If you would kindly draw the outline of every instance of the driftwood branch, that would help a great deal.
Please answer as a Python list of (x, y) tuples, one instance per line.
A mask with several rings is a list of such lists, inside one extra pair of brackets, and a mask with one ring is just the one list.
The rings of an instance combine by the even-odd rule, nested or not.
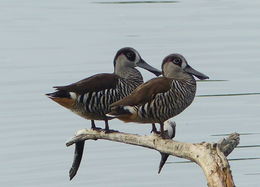
[(233, 179), (228, 161), (226, 158), (234, 149), (239, 143), (239, 134), (235, 133), (232, 134), (218, 143), (209, 143), (205, 142), (199, 143), (191, 143), (179, 142), (174, 140), (168, 139), (164, 139), (154, 134), (147, 136), (141, 136), (141, 135), (118, 132), (106, 133), (102, 131), (98, 131), (92, 130), (84, 129), (77, 132), (76, 136), (66, 143), (66, 147), (74, 144), (79, 145), (79, 142), (83, 142), (86, 140), (96, 140), (101, 139), (118, 142), (140, 146), (156, 150), (163, 153), (187, 159), (196, 163), (202, 168), (206, 177), (208, 186), (211, 187), (235, 187)]

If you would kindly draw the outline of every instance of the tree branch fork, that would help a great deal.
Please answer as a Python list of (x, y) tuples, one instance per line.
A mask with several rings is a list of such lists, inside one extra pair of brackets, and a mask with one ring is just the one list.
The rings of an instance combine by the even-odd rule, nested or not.
[(146, 135), (140, 135), (121, 132), (116, 131), (109, 133), (105, 133), (104, 131), (100, 131), (88, 129), (82, 129), (76, 133), (75, 137), (74, 137), (66, 143), (66, 146), (70, 146), (76, 143), (88, 140), (96, 140), (100, 139), (124, 143), (143, 147), (156, 150), (162, 153), (168, 154), (174, 156), (187, 159), (196, 163), (201, 167), (203, 171), (207, 181), (208, 187), (231, 187), (235, 186), (228, 161), (226, 157), (230, 154), (239, 143), (239, 134), (235, 133), (229, 135), (228, 137), (221, 140), (217, 143), (209, 143), (205, 142), (199, 143), (192, 143), (180, 142), (175, 140), (167, 139), (163, 139), (156, 134)]

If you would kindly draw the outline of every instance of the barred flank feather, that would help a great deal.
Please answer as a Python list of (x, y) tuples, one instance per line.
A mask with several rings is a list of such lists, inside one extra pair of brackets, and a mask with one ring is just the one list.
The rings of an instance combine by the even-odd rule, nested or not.
[(155, 96), (154, 100), (144, 104), (145, 105), (138, 106), (138, 116), (141, 121), (151, 120), (155, 122), (163, 122), (170, 118), (175, 116), (177, 115), (187, 108), (192, 102), (195, 96), (196, 88), (196, 83), (194, 79), (190, 81), (185, 81), (173, 80), (172, 82), (171, 89), (168, 91), (164, 93), (160, 93)]
[[(122, 120), (127, 121), (122, 119), (122, 116), (124, 116), (124, 111), (118, 109), (121, 107), (125, 108), (131, 106), (135, 112), (131, 112), (133, 115), (138, 114), (135, 117), (131, 116), (132, 122), (147, 123), (162, 123), (168, 119), (177, 115), (187, 108), (192, 102), (195, 96), (196, 88), (196, 80), (192, 77), (187, 80), (177, 80), (171, 79), (170, 85), (168, 91), (161, 93), (155, 94), (154, 98), (147, 102), (134, 104), (130, 104), (134, 99), (138, 99), (137, 97), (141, 95), (142, 93), (139, 95), (133, 92), (128, 98), (132, 97), (132, 99), (128, 105), (127, 102), (124, 105), (122, 100), (117, 102), (117, 104), (113, 104), (112, 110), (109, 114)], [(157, 87), (158, 85), (153, 84)]]
[(96, 92), (88, 92), (78, 96), (77, 101), (77, 112), (83, 113), (81, 115), (85, 116), (83, 115), (95, 114), (96, 118), (101, 120), (107, 118), (106, 114), (110, 112), (110, 104), (111, 104), (125, 97), (131, 93), (136, 87), (143, 83), (143, 79), (139, 71), (135, 70), (128, 72), (128, 78), (119, 78), (115, 88), (107, 89)]

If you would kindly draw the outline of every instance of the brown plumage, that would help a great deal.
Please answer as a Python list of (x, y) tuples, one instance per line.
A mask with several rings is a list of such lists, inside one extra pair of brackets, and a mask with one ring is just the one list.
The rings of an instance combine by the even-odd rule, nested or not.
[(75, 93), (80, 95), (89, 92), (96, 92), (107, 89), (115, 89), (119, 78), (120, 78), (118, 75), (109, 73), (103, 73), (101, 74), (97, 74), (90, 77), (84, 79), (75, 83), (65, 86), (57, 86), (53, 87), (56, 88), (58, 90), (62, 90), (68, 92), (75, 92)]
[(113, 106), (128, 106), (141, 105), (151, 101), (152, 100), (153, 100), (157, 93), (163, 93), (167, 91), (171, 88), (171, 83), (172, 79), (164, 77), (159, 77), (157, 78), (151, 79), (151, 80), (143, 84), (142, 84), (138, 87), (127, 97), (116, 102), (110, 105), (113, 109)]
[(66, 93), (68, 97), (61, 96), (55, 92), (55, 94), (48, 94), (49, 98), (66, 108), (73, 110), (77, 108), (76, 104), (76, 100), (72, 98), (71, 97), (68, 93), (70, 92), (75, 93), (77, 97), (83, 94), (88, 93), (97, 92), (108, 89), (115, 89), (119, 78), (121, 78), (119, 76), (115, 74), (104, 73), (102, 74), (97, 74), (72, 84), (65, 86), (54, 86), (54, 88), (58, 90), (58, 93)]
[(97, 74), (72, 84), (65, 86), (56, 86), (54, 87), (57, 91), (53, 93), (46, 94), (48, 97), (61, 105), (71, 110), (75, 113), (87, 119), (91, 119), (91, 128), (96, 129), (95, 125), (94, 120), (105, 120), (105, 130), (109, 132), (108, 120), (112, 118), (106, 116), (105, 114), (110, 111), (110, 104), (119, 100), (131, 93), (135, 88), (143, 82), (143, 78), (140, 72), (135, 67), (140, 67), (145, 69), (153, 73), (158, 76), (162, 72), (146, 63), (135, 49), (128, 47), (119, 50), (116, 54), (114, 60), (114, 73), (105, 73)]
[(111, 111), (108, 116), (117, 118), (126, 122), (149, 123), (159, 123), (161, 128), (161, 135), (163, 136), (164, 131), (163, 127), (163, 123), (170, 118), (176, 116), (188, 107), (192, 102), (195, 96), (196, 90), (196, 82), (193, 75), (201, 79), (207, 79), (207, 76), (195, 70), (188, 65), (186, 59), (182, 55), (178, 54), (173, 54), (166, 56), (162, 63), (163, 77), (155, 78), (139, 86), (128, 96), (116, 102), (111, 105)]
[(75, 100), (74, 100), (70, 98), (64, 98), (50, 97), (50, 99), (51, 99), (62, 106), (69, 109), (73, 108), (75, 105)]
[[(91, 129), (97, 129), (93, 120), (105, 120), (105, 132), (109, 132), (108, 120), (112, 119), (111, 117), (107, 117), (106, 113), (110, 112), (110, 104), (119, 100), (131, 93), (135, 88), (143, 82), (143, 78), (140, 72), (135, 67), (139, 67), (143, 68), (153, 73), (158, 77), (162, 72), (146, 63), (135, 49), (127, 47), (119, 50), (116, 54), (114, 60), (114, 73), (106, 73), (98, 74), (66, 86), (58, 86), (54, 87), (57, 91), (53, 93), (46, 94), (49, 98), (79, 115), (87, 119), (91, 120)], [(84, 147), (84, 142), (78, 142), (76, 145), (76, 155), (69, 174), (71, 180), (76, 174), (80, 165)]]

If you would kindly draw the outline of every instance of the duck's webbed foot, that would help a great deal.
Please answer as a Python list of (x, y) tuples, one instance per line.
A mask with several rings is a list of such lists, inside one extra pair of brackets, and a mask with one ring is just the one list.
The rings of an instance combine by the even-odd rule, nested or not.
[(91, 129), (94, 130), (98, 131), (102, 130), (102, 128), (96, 127), (94, 120), (91, 120)]
[(167, 133), (167, 132), (164, 131), (164, 123), (160, 123), (160, 137), (163, 139), (169, 139), (169, 137)]
[(104, 132), (106, 133), (119, 132), (116, 130), (109, 129), (108, 120), (105, 120), (105, 127)]

